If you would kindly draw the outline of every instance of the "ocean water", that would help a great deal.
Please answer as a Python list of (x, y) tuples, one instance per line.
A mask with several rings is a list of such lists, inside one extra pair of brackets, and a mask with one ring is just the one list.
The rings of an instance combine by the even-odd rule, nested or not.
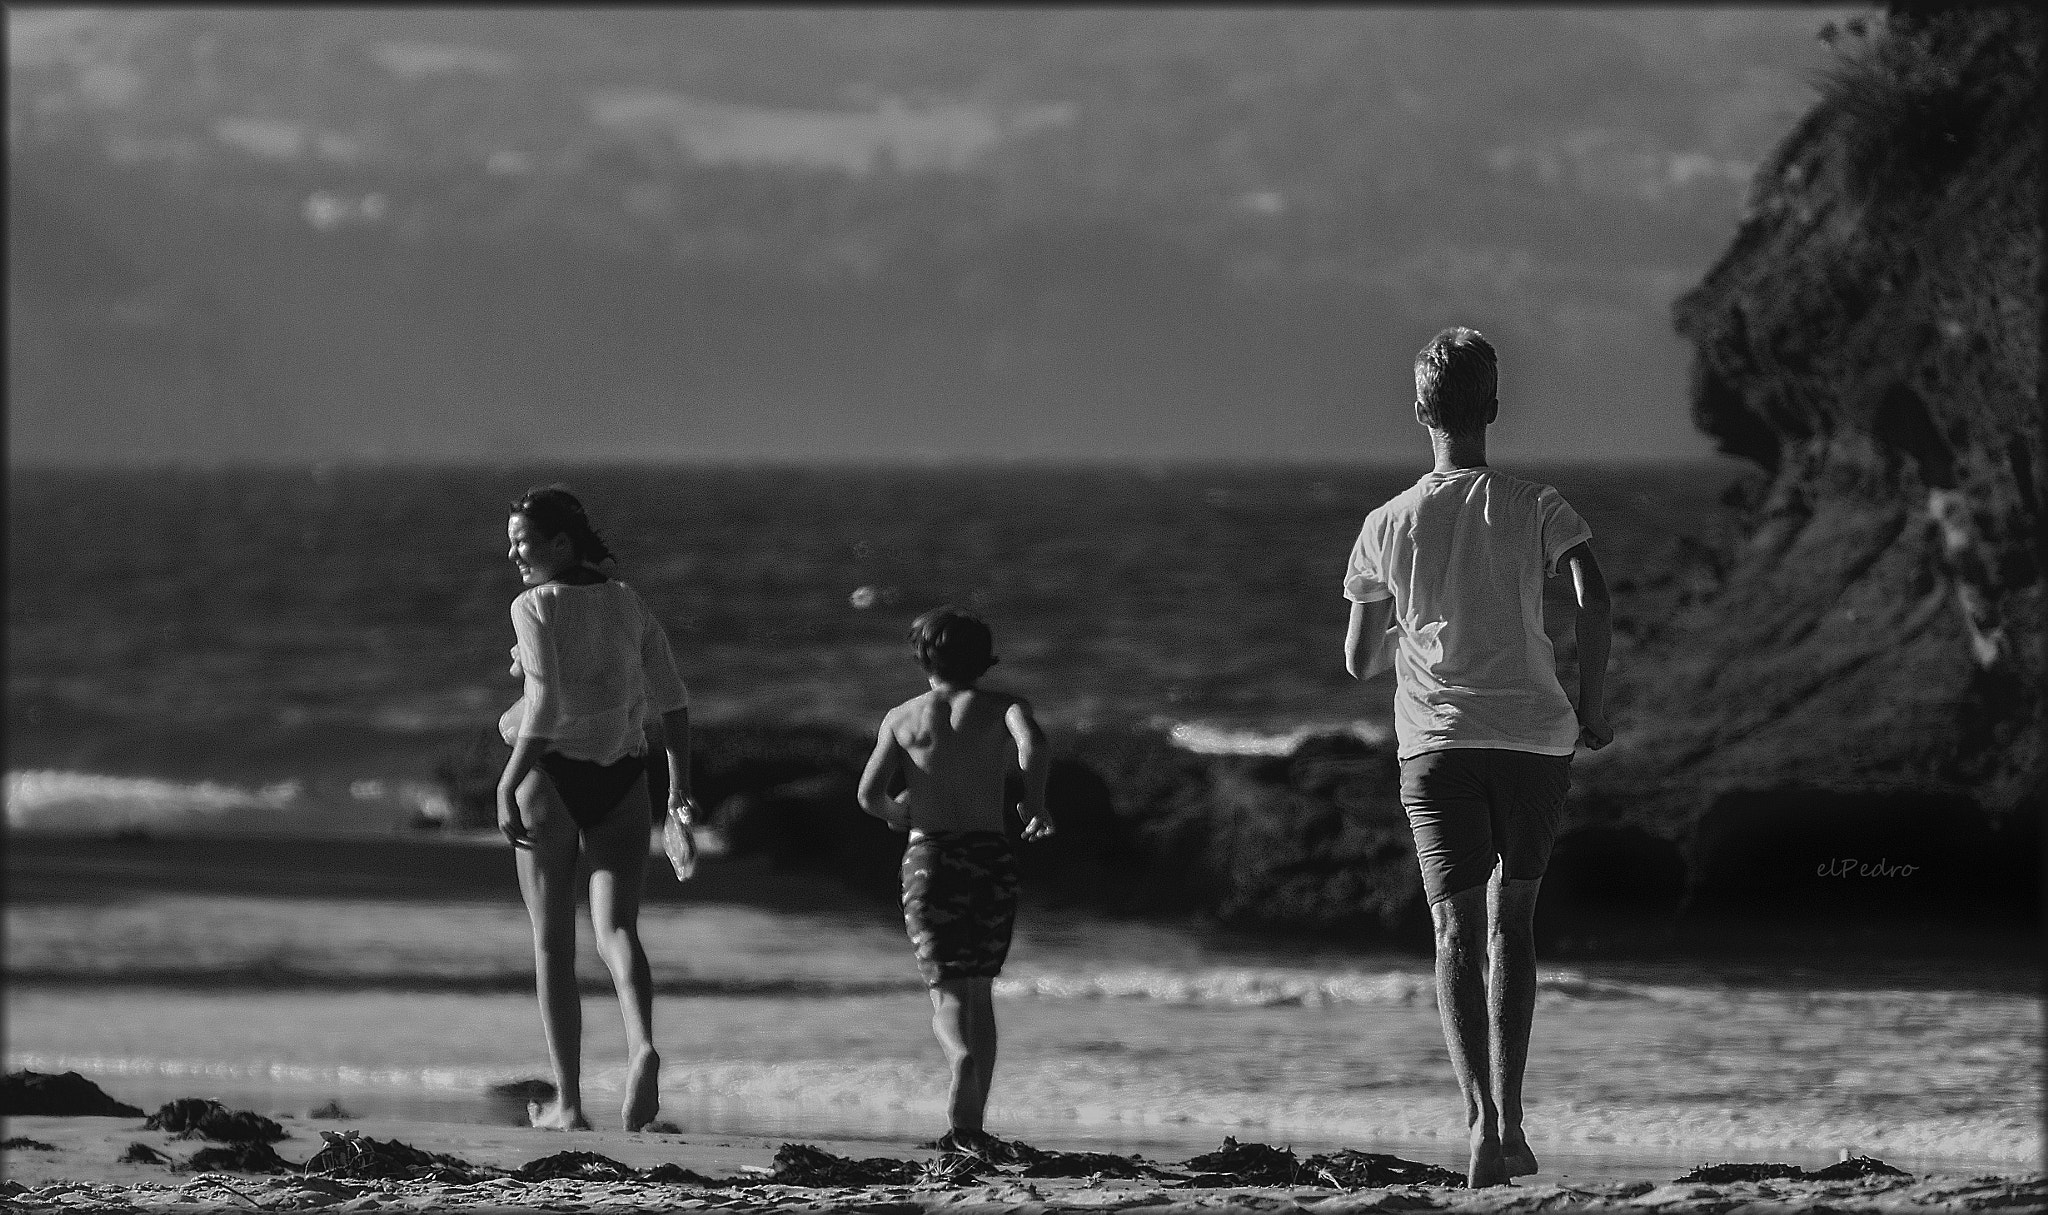
[[(1360, 517), (1419, 469), (518, 469), (12, 473), (9, 488), (6, 822), (17, 834), (208, 831), (229, 851), (237, 837), (388, 833), (446, 808), (432, 765), (519, 694), (504, 668), (515, 579), (503, 557), (503, 503), (531, 484), (561, 477), (583, 494), (633, 582), (668, 626), (702, 718), (871, 722), (922, 683), (901, 644), (906, 620), (939, 601), (975, 606), (995, 625), (1002, 681), (1033, 697), (1052, 727), (1151, 723), (1196, 750), (1282, 750), (1310, 730), (1385, 731), (1389, 688), (1351, 684), (1336, 657), (1345, 614), (1337, 580)], [(353, 1111), (488, 1120), (509, 1116), (489, 1086), (547, 1073), (531, 987), (530, 930), (515, 897), (168, 890), (33, 891), (15, 880), (6, 914), (6, 1067), (81, 1071), (136, 1105), (201, 1094), (278, 1112), (338, 1100)], [(1822, 1164), (1851, 1148), (1918, 1169), (2032, 1168), (2041, 1157), (2038, 972), (2011, 964), (1901, 960), (1893, 966), (1605, 962), (1545, 970), (1529, 1078), (1530, 1132), (1545, 1159), (1636, 1172), (1730, 1158)], [(998, 996), (1004, 1039), (991, 1125), (1048, 1145), (1188, 1153), (1238, 1138), (1392, 1151), (1455, 1166), (1463, 1135), (1426, 958), (1027, 908)], [(941, 1129), (944, 1092), (926, 1002), (890, 909), (860, 902), (802, 909), (707, 900), (649, 905), (665, 1112), (688, 1132), (923, 1137)], [(1615, 582), (1653, 580), (1683, 537), (1711, 531), (1730, 466), (1524, 469), (1558, 484), (1587, 517)], [(586, 1097), (599, 1125), (615, 1124), (622, 1034), (602, 969), (586, 954)], [(152, 845), (131, 841), (121, 863), (149, 873)]]
[[(996, 629), (1000, 681), (1032, 698), (1052, 727), (1157, 723), (1200, 747), (1258, 749), (1310, 729), (1386, 730), (1391, 685), (1353, 685), (1337, 657), (1347, 609), (1338, 589), (1348, 548), (1366, 511), (1412, 481), (1420, 468), (1007, 468), (680, 468), (349, 469), (81, 472), (15, 469), (9, 476), (7, 711), (10, 822), (19, 827), (188, 821), (239, 831), (264, 822), (384, 829), (436, 804), (433, 763), (518, 697), (507, 667), (508, 603), (521, 589), (504, 557), (504, 504), (529, 485), (561, 478), (581, 494), (621, 560), (616, 573), (637, 588), (669, 630), (701, 719), (828, 720), (870, 729), (879, 714), (923, 684), (901, 639), (912, 615), (946, 601), (981, 610)], [(1519, 470), (1557, 482), (1588, 519), (1613, 578), (1647, 575), (1681, 537), (1709, 530), (1733, 464), (1705, 463)]]

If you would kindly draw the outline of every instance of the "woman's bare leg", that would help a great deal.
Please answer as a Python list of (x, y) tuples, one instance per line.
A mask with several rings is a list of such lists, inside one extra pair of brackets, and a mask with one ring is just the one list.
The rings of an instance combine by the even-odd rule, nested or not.
[(514, 849), (522, 893), (533, 927), (537, 993), (558, 1095), (550, 1106), (529, 1105), (529, 1117), (534, 1126), (546, 1129), (590, 1129), (580, 1103), (580, 996), (575, 969), (576, 870), (580, 835), (548, 777), (535, 770), (521, 783), (516, 796), (533, 847)]
[(611, 972), (624, 1023), (628, 1054), (628, 1073), (622, 1117), (625, 1130), (637, 1131), (652, 1121), (657, 1112), (660, 1059), (652, 1044), (652, 990), (651, 969), (638, 932), (638, 919), (650, 834), (645, 777), (634, 785), (614, 810), (584, 834), (583, 843), (590, 865), (590, 897), (593, 925), (599, 952)]

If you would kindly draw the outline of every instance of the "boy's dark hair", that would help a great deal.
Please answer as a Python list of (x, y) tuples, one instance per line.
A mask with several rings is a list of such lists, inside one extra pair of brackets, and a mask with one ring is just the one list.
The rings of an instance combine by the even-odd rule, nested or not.
[(999, 661), (992, 651), (992, 634), (987, 624), (979, 617), (947, 604), (923, 613), (910, 626), (909, 639), (918, 663), (927, 672), (951, 683), (972, 682)]
[(1417, 354), (1415, 362), (1416, 399), (1424, 425), (1453, 435), (1466, 436), (1483, 433), (1497, 395), (1497, 362), (1494, 347), (1476, 330), (1462, 326), (1451, 326), (1437, 333)]
[(531, 489), (510, 504), (509, 513), (525, 517), (529, 525), (545, 537), (567, 534), (577, 560), (594, 564), (614, 560), (614, 556), (592, 526), (583, 505), (564, 485), (555, 484)]

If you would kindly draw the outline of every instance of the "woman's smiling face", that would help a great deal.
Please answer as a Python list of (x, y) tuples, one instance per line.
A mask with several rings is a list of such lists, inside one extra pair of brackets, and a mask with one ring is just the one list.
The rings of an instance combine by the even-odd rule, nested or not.
[(512, 514), (508, 519), (509, 558), (518, 570), (523, 584), (532, 587), (549, 582), (576, 563), (573, 546), (567, 534), (543, 535), (524, 514)]

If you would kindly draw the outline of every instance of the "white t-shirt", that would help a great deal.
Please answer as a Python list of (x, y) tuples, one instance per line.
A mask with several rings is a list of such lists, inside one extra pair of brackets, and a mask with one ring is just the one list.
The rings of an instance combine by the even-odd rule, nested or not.
[(1542, 586), (1567, 550), (1591, 538), (1590, 528), (1553, 488), (1482, 467), (1430, 473), (1367, 516), (1348, 562), (1343, 594), (1356, 603), (1393, 598), (1396, 740), (1399, 759), (1442, 748), (1494, 748), (1555, 755), (1572, 755), (1578, 734), (1577, 716), (1556, 675), (1553, 648), (1542, 626)]
[(524, 695), (500, 719), (500, 734), (509, 745), (521, 737), (546, 738), (551, 749), (571, 758), (608, 763), (645, 751), (644, 729), (651, 716), (688, 706), (689, 699), (664, 631), (632, 589), (616, 579), (585, 585), (546, 584), (524, 591), (510, 606), (517, 644), (512, 649), (514, 673), (525, 677)]

